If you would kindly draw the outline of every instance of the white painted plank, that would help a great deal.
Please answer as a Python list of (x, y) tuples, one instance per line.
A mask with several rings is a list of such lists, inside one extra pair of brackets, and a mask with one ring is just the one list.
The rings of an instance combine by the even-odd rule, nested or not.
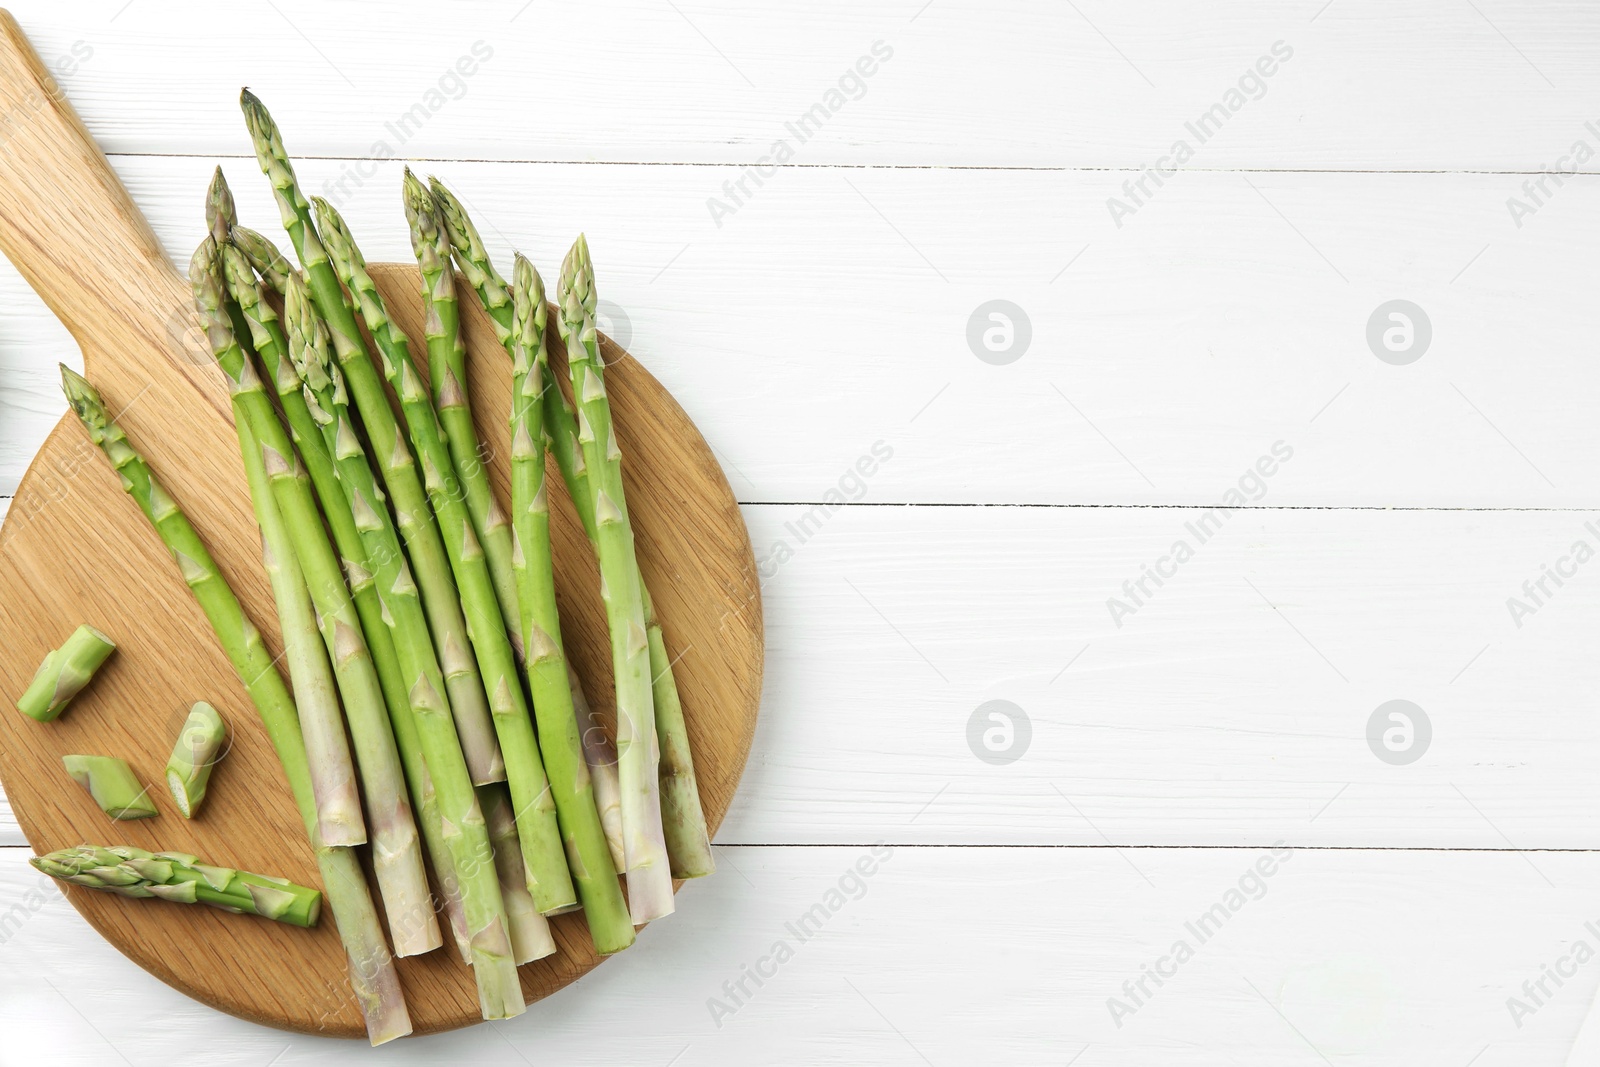
[[(1600, 479), (1586, 457), (1600, 447), (1600, 363), (1589, 357), (1592, 296), (1584, 251), (1600, 242), (1600, 180), (1582, 178), (1517, 231), (1503, 207), (1514, 180), (1494, 175), (1183, 174), (1118, 232), (1102, 207), (1119, 175), (964, 171), (789, 171), (718, 230), (702, 203), (732, 172), (724, 168), (454, 164), (441, 170), (472, 203), (500, 260), (517, 243), (553, 272), (572, 235), (586, 228), (600, 264), (602, 293), (626, 314), (631, 345), (700, 423), (743, 501), (821, 501), (831, 487), (875, 501), (1212, 504), (1280, 439), (1296, 451), (1265, 497), (1267, 504), (1414, 506), (1587, 506)], [(54, 366), (72, 344), (9, 270), (0, 274), (8, 372), (0, 434), (0, 492), (7, 490), (60, 412)], [(202, 229), (200, 206), (211, 160), (119, 158), (116, 163), (172, 254), (185, 262)], [(345, 210), (373, 259), (408, 257), (395, 164), (346, 197)], [(1033, 344), (1017, 363), (994, 367), (967, 348), (968, 317), (994, 297), (1014, 301), (1031, 317)], [(1419, 303), (1431, 321), (1431, 347), (1408, 367), (1380, 362), (1365, 340), (1369, 316), (1395, 297)], [(244, 219), (277, 230), (267, 185), (247, 160), (229, 163)], [(880, 440), (895, 454), (862, 488), (850, 468)], [(309, 161), (300, 170), (312, 193), (339, 176), (339, 162)]]
[[(1591, 695), (1600, 684), (1591, 648), (1600, 642), (1600, 585), (1568, 556), (1578, 539), (1600, 551), (1593, 513), (1249, 510), (1213, 522), (1221, 528), (1206, 544), (1191, 530), (1205, 511), (1148, 509), (848, 508), (807, 522), (802, 508), (746, 508), (763, 573), (769, 656), (757, 750), (720, 839), (729, 842), (829, 842), (880, 836), (907, 842), (1026, 843), (1256, 844), (1280, 838), (1304, 844), (1595, 848), (1600, 791), (1593, 772), (1600, 748)], [(1431, 721), (1432, 743), (1416, 763), (1384, 763), (1367, 744), (1368, 721), (1382, 703), (1412, 700)], [(969, 748), (969, 721), (990, 700), (1012, 701), (1031, 722), (1031, 743), (1015, 763), (994, 767)], [(1576, 573), (1517, 627), (1507, 603), (1548, 566)], [(1174, 576), (1135, 603), (1122, 588), (1157, 563)], [(1113, 595), (1136, 609), (1116, 626), (1107, 603)], [(1161, 562), (1182, 539), (1195, 553), (1186, 563)]]
[[(1202, 1067), (1335, 1063), (1560, 1067), (1596, 983), (1597, 962), (1571, 967), (1578, 941), (1593, 953), (1600, 858), (1590, 854), (1294, 852), (1282, 857), (1237, 850), (1113, 850), (893, 849), (886, 857), (850, 847), (822, 849), (719, 849), (720, 873), (684, 889), (677, 913), (646, 931), (633, 949), (513, 1021), (390, 1046), (392, 1062), (663, 1064), (1063, 1064), (1091, 1067), (1154, 1062)], [(14, 1055), (65, 1062), (157, 1062), (170, 1054), (174, 1032), (218, 1065), (343, 1063), (371, 1054), (355, 1044), (296, 1036), (233, 1020), (169, 990), (104, 943), (14, 850), (0, 851), (0, 1014)], [(1516, 1025), (1506, 1001), (1557, 964), (1575, 973)], [(1168, 976), (1136, 1005), (1121, 986), (1159, 964)], [(722, 988), (759, 965), (770, 976), (736, 1001)], [(789, 929), (817, 904), (828, 917), (796, 934)], [(1187, 926), (1221, 905), (1204, 942)], [(1136, 1009), (1116, 1026), (1107, 1002), (1115, 996)], [(793, 952), (779, 967), (770, 954), (781, 939)], [(1193, 950), (1181, 966), (1169, 955), (1180, 940)], [(713, 1017), (713, 998), (736, 1010)]]
[[(1600, 733), (1591, 696), (1600, 686), (1600, 590), (1590, 561), (1517, 627), (1506, 602), (1546, 566), (1560, 566), (1575, 540), (1600, 550), (1600, 517), (1590, 513), (1250, 509), (1212, 523), (1220, 528), (1205, 545), (1187, 527), (1206, 514), (1192, 509), (849, 508), (827, 515), (795, 507), (749, 506), (744, 511), (763, 570), (769, 661), (756, 745), (720, 842), (836, 844), (876, 839), (935, 844), (1257, 845), (1279, 839), (1306, 845), (1598, 848)], [(1381, 703), (1412, 700), (1431, 723), (1431, 740), (1410, 766), (1381, 761), (1367, 743), (1368, 721)], [(981, 760), (983, 729), (1000, 728), (989, 744), (1009, 750), (1002, 722), (980, 714), (978, 749), (969, 742), (970, 720), (991, 700), (1011, 701), (1031, 725), (1031, 740), (1007, 766)], [(1182, 538), (1196, 553), (1137, 606), (1123, 590)], [(1116, 626), (1106, 602), (1115, 595), (1137, 609)], [(685, 656), (716, 656), (715, 648), (689, 648)]]
[[(234, 99), (241, 82), (258, 87), (286, 118), (293, 116), (297, 152), (345, 156), (377, 150), (414, 157), (753, 163), (787, 137), (802, 164), (1128, 167), (1153, 164), (1181, 137), (1196, 145), (1195, 168), (1541, 169), (1584, 135), (1600, 80), (1592, 62), (1600, 16), (1580, 0), (1385, 3), (1381, 0), (1231, 0), (1210, 4), (953, 0), (718, 7), (633, 0), (589, 5), (453, 3), (447, 22), (419, 3), (127, 4), (122, 0), (66, 5), (27, 0), (14, 9), (44, 56), (77, 62), (66, 84), (94, 133), (116, 152), (245, 152)], [(1202, 145), (1185, 127), (1228, 96), (1280, 40), (1292, 56), (1258, 84), (1247, 80), (1222, 131)], [(893, 55), (858, 89), (848, 80), (833, 102), (826, 95), (879, 40)], [(828, 104), (827, 120), (803, 144), (784, 128), (818, 103)], [(469, 77), (451, 81), (453, 66), (479, 40), (493, 52)], [(399, 117), (420, 104), (418, 123), (397, 134)], [(204, 24), (205, 47), (195, 47), (195, 27)]]

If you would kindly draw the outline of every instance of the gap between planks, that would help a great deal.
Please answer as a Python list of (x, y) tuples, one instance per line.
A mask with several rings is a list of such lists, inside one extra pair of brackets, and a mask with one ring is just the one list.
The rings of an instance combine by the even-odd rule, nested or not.
[[(840, 842), (801, 843), (781, 842), (712, 842), (714, 848), (758, 849), (869, 849), (873, 847), (916, 850), (955, 850), (1028, 851), (1064, 850), (1095, 852), (1134, 850), (1147, 851), (1182, 851), (1255, 853), (1276, 847), (1302, 852), (1395, 853), (1470, 853), (1488, 855), (1557, 854), (1600, 854), (1600, 849), (1564, 848), (1531, 848), (1527, 849), (1435, 846), (1283, 845), (1264, 843), (1245, 845), (1081, 844), (1028, 844), (869, 842)], [(23, 844), (0, 844), (0, 856), (12, 850), (32, 852), (31, 846)]]
[[(1046, 502), (859, 501), (832, 502), (822, 500), (760, 501), (735, 500), (740, 508), (772, 507), (776, 508), (809, 507), (1058, 510), (1179, 510), (1210, 511), (1220, 507), (1215, 504), (1116, 503), (1096, 502), (1072, 503)], [(1407, 505), (1397, 506), (1373, 505), (1264, 505), (1246, 504), (1228, 510), (1250, 512), (1339, 511), (1502, 513), (1511, 512), (1582, 514), (1592, 513), (1600, 508), (1548, 506), (1509, 506), (1495, 507)], [(9, 495), (0, 495), (0, 522), (2, 522), (13, 498)]]
[[(772, 170), (801, 170), (988, 171), (1012, 173), (1143, 173), (1146, 168), (1133, 166), (844, 163), (766, 163)], [(1334, 167), (1194, 167), (1176, 166), (1171, 173), (1243, 174), (1395, 175), (1476, 175), (1534, 177), (1545, 175), (1547, 171), (1527, 169), (1338, 168)], [(449, 156), (409, 156), (404, 158), (408, 164), (445, 164), (454, 163), (556, 166), (745, 168), (756, 165), (757, 160), (737, 161), (685, 160), (669, 161), (627, 160), (583, 160), (544, 158)], [(255, 160), (255, 155), (231, 152), (209, 154), (193, 152), (119, 152), (106, 153), (109, 159), (134, 158), (225, 160)], [(363, 162), (371, 157), (297, 153), (294, 159), (330, 162)], [(1571, 177), (1600, 177), (1600, 170), (1579, 169), (1562, 172)]]

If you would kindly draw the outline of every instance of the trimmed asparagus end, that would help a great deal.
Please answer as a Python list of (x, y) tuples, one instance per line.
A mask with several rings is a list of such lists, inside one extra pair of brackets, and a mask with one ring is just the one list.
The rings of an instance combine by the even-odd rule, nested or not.
[(69, 775), (90, 793), (95, 802), (108, 817), (120, 821), (155, 817), (158, 813), (146, 787), (141, 786), (129, 765), (121, 758), (91, 755), (68, 755), (63, 757), (63, 764)]
[(212, 769), (226, 753), (228, 730), (219, 713), (210, 704), (199, 702), (192, 707), (176, 742), (166, 767), (168, 787), (181, 814), (186, 818), (194, 817), (205, 797)]
[(98, 669), (116, 648), (115, 643), (98, 629), (86, 624), (79, 626), (62, 646), (50, 652), (38, 669), (28, 688), (17, 702), (18, 709), (37, 721), (50, 722), (58, 718), (73, 698), (89, 684)]

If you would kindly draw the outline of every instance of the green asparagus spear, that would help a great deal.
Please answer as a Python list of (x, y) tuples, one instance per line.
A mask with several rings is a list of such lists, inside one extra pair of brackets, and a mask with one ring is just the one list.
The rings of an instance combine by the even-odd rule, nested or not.
[(154, 817), (159, 813), (149, 795), (148, 787), (141, 785), (128, 764), (120, 758), (95, 755), (65, 755), (62, 760), (67, 773), (87, 791), (105, 814), (115, 820), (133, 820)]
[(219, 713), (209, 703), (197, 702), (192, 707), (180, 732), (166, 766), (166, 776), (169, 789), (183, 817), (193, 819), (205, 797), (210, 776), (215, 765), (226, 754), (227, 728)]
[[(217, 251), (229, 298), (227, 306), (241, 341), (238, 324), (242, 322), (258, 362), (257, 370), (274, 383), (294, 442), (323, 509), (369, 648), (391, 720), (406, 713), (406, 692), (393, 644), (383, 621), (382, 609), (364, 546), (343, 502), (343, 491), (319, 430), (307, 409), (276, 312), (265, 300), (246, 257), (232, 242), (218, 245)], [(318, 665), (306, 665), (317, 692), (310, 704), (315, 711), (313, 724), (307, 724), (315, 745), (327, 745), (333, 766), (340, 750), (348, 763), (348, 752), (336, 703), (330, 713), (322, 685), (328, 673)], [(234, 232), (232, 198), (219, 166), (215, 174), (207, 202), (207, 216), (213, 236)], [(334, 844), (360, 843), (330, 831), (325, 822), (324, 837)], [(309, 700), (301, 696), (303, 717)], [(425, 824), (428, 813), (417, 812)]]
[(428, 497), (443, 533), (485, 685), (489, 686), (495, 727), (506, 762), (507, 775), (528, 874), (529, 887), (544, 914), (567, 909), (578, 900), (563, 853), (553, 796), (548, 788), (513, 651), (506, 634), (487, 564), (455, 474), (443, 431), (421, 377), (413, 362), (407, 338), (392, 323), (352, 236), (333, 207), (320, 200), (316, 203), (327, 247), (345, 285), (355, 295), (378, 349), (381, 364), (398, 398), (426, 478)]
[[(419, 829), (435, 869), (449, 924), (465, 959), (470, 958), (469, 938), (451, 857), (443, 837), (443, 825), (428, 772), (419, 754), (410, 752), (404, 741), (412, 729), (409, 692), (374, 578), (375, 567), (351, 513), (321, 429), (310, 412), (278, 316), (265, 299), (246, 257), (235, 244), (219, 249), (230, 294), (247, 325), (262, 371), (273, 381), (295, 445), (301, 455), (328, 520), (369, 643), (415, 805)], [(262, 255), (281, 259), (274, 247), (258, 234)], [(286, 285), (291, 272), (286, 266), (279, 280)]]
[(300, 393), (298, 376), (285, 348), (284, 334), (275, 312), (264, 299), (245, 255), (225, 238), (232, 228), (233, 202), (220, 167), (215, 172), (206, 207), (227, 290), (230, 314), (236, 306), (258, 361), (257, 370), (274, 383), (291, 435), (327, 520), (380, 683), (391, 722), (408, 717), (407, 692), (394, 644), (384, 620), (382, 606), (373, 578), (373, 565), (346, 505), (330, 455)]
[(560, 332), (565, 343), (578, 417), (577, 439), (582, 447), (595, 501), (596, 542), (611, 642), (617, 704), (617, 745), (630, 909), (636, 925), (670, 913), (673, 907), (671, 870), (663, 833), (658, 780), (659, 757), (641, 586), (621, 475), (621, 455), (613, 431), (594, 316), (596, 299), (593, 271), (585, 238), (580, 236), (564, 260), (558, 290)]
[(304, 399), (336, 463), (343, 492), (342, 510), (351, 515), (376, 570), (374, 575), (410, 695), (409, 719), (400, 747), (417, 789), (424, 775), (430, 781), (441, 820), (443, 840), (449, 852), (447, 873), (453, 880), (462, 905), (484, 1019), (508, 1018), (523, 1012), (524, 1005), (486, 823), (478, 804), (455, 729), (418, 589), (348, 409), (342, 374), (331, 358), (327, 330), (315, 313), (303, 281), (291, 276), (286, 289), (285, 311), (290, 351), (304, 386)]
[(63, 390), (92, 442), (106, 454), (128, 492), (172, 555), (183, 578), (214, 629), (224, 653), (252, 699), (285, 774), (322, 875), (323, 887), (349, 961), (348, 974), (373, 1045), (410, 1034), (411, 1025), (399, 981), (360, 863), (353, 849), (329, 846), (320, 839), (311, 772), (295, 706), (260, 635), (191, 524), (117, 426), (110, 421), (98, 393), (81, 377), (62, 365)]
[(89, 625), (80, 625), (61, 647), (50, 652), (40, 666), (28, 688), (17, 701), (17, 708), (39, 722), (50, 722), (58, 717), (74, 697), (86, 687), (100, 666), (116, 648), (115, 643), (101, 631)]
[[(714, 866), (671, 658), (648, 589), (640, 575), (640, 591), (648, 638), (655, 718), (661, 749), (659, 772), (663, 826), (674, 878), (691, 878), (711, 874)], [(512, 294), (492, 264), (482, 237), (461, 202), (438, 179), (430, 179), (430, 188), (447, 231), (457, 269), (477, 295), (507, 353), (515, 359), (511, 344)], [(576, 439), (573, 415), (558, 387), (547, 389), (550, 444), (591, 543), (596, 539), (593, 495)]]
[[(685, 879), (709, 875), (715, 867), (692, 761), (687, 729), (669, 654), (650, 593), (640, 573), (639, 588), (649, 648), (653, 701), (660, 748), (659, 780), (663, 826), (674, 877)], [(598, 544), (594, 516), (594, 492), (577, 438), (577, 428), (573, 411), (547, 371), (545, 402), (551, 448), (592, 546)]]
[(301, 927), (315, 927), (321, 913), (322, 893), (278, 878), (204, 864), (193, 855), (175, 852), (152, 853), (132, 846), (104, 846), (84, 845), (29, 859), (32, 866), (49, 876), (82, 886), (135, 898), (154, 898), (181, 903), (202, 903), (237, 914), (252, 914)]
[(430, 383), (438, 416), (445, 430), (452, 461), (488, 562), (503, 620), (519, 660), (525, 652), (512, 554), (510, 526), (493, 493), (483, 461), (485, 454), (473, 424), (466, 372), (464, 343), (460, 334), (459, 307), (451, 264), (450, 242), (430, 193), (407, 167), (403, 176), (403, 199), (421, 279)]
[[(413, 458), (389, 404), (388, 394), (371, 362), (353, 311), (310, 217), (310, 208), (299, 190), (277, 128), (264, 106), (247, 90), (241, 94), (241, 102), (262, 169), (270, 179), (291, 240), (305, 268), (305, 279), (317, 308), (329, 330), (338, 359), (395, 507), (398, 524), (410, 551), (442, 666), (457, 728), (475, 785), (506, 779), (488, 701), (497, 687), (479, 675), (447, 554)], [(261, 248), (262, 260), (271, 259)]]
[(339, 685), (356, 752), (356, 766), (363, 783), (375, 867), (397, 953), (407, 955), (429, 951), (441, 942), (386, 702), (372, 654), (338, 560), (329, 543), (308, 478), (253, 365), (240, 346), (225, 310), (219, 253), (214, 238), (208, 235), (198, 248), (189, 268), (196, 304), (214, 354), (229, 383), (236, 406), (260, 450), (272, 491), (317, 613)]
[(569, 684), (556, 600), (545, 480), (545, 459), (542, 393), (544, 371), (548, 364), (545, 336), (547, 309), (542, 281), (530, 262), (518, 255), (515, 269), (511, 433), (511, 480), (516, 569), (526, 645), (526, 669), (546, 772), (553, 791), (570, 865), (596, 950), (605, 955), (632, 945), (634, 932), (606, 840), (584, 755)]

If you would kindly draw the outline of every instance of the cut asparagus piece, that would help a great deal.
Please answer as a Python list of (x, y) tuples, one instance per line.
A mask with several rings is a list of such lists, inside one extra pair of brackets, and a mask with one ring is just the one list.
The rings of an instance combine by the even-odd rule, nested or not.
[(322, 893), (279, 878), (204, 864), (192, 855), (174, 852), (153, 853), (133, 846), (106, 846), (84, 845), (29, 859), (33, 867), (50, 876), (72, 884), (134, 898), (154, 898), (181, 903), (203, 903), (232, 913), (256, 915), (300, 927), (315, 927), (321, 913)]
[(621, 475), (621, 455), (613, 432), (595, 321), (596, 291), (586, 239), (581, 234), (564, 260), (558, 290), (560, 332), (565, 343), (578, 423), (577, 439), (582, 448), (592, 487), (602, 595), (606, 605), (616, 689), (618, 764), (630, 911), (637, 925), (673, 912), (671, 869), (663, 834), (658, 777), (659, 758), (646, 629), (640, 591), (641, 585)]
[(479, 801), (486, 820), (493, 847), (495, 869), (507, 913), (514, 959), (518, 965), (553, 954), (556, 948), (547, 919), (540, 913), (528, 887), (525, 864), (507, 789), (502, 783), (478, 788)]
[(441, 944), (414, 822), (379, 675), (339, 561), (329, 543), (307, 475), (252, 362), (241, 348), (224, 307), (219, 252), (210, 234), (201, 242), (189, 267), (195, 302), (215, 358), (228, 380), (236, 408), (259, 449), (270, 486), (288, 534), (289, 548), (300, 565), (332, 660), (351, 731), (366, 807), (374, 864), (397, 954), (410, 955), (428, 951)]
[(115, 649), (115, 642), (98, 629), (86, 624), (78, 627), (62, 646), (50, 652), (39, 667), (28, 688), (17, 702), (18, 709), (38, 721), (49, 722), (57, 718), (76, 695), (88, 685), (97, 670)]
[(460, 333), (459, 306), (451, 263), (450, 240), (431, 195), (407, 168), (403, 175), (403, 199), (421, 279), (430, 382), (438, 417), (444, 428), (454, 469), (466, 496), (467, 506), (488, 562), (503, 620), (519, 660), (525, 652), (512, 554), (510, 524), (493, 493), (484, 463), (487, 453), (478, 438), (472, 419), (465, 361), (465, 346)]
[(615, 870), (625, 870), (625, 852), (623, 846), (619, 780), (616, 751), (602, 721), (589, 705), (583, 691), (581, 681), (568, 661), (569, 685), (574, 705), (575, 717), (581, 732), (585, 760), (589, 769), (596, 804)]
[(439, 812), (442, 839), (449, 853), (439, 877), (450, 880), (462, 907), (483, 1017), (489, 1019), (511, 1018), (525, 1010), (506, 910), (501, 896), (488, 829), (476, 797), (445, 694), (444, 678), (434, 652), (419, 592), (348, 408), (342, 374), (330, 356), (328, 331), (317, 316), (304, 283), (296, 276), (288, 280), (285, 304), (289, 349), (304, 385), (304, 399), (336, 463), (344, 496), (340, 505), (352, 518), (376, 567), (374, 577), (410, 696), (404, 724), (397, 722), (401, 753), (416, 790), (426, 785)]
[(633, 943), (634, 931), (597, 808), (575, 714), (556, 601), (545, 478), (545, 436), (541, 393), (548, 360), (545, 339), (547, 312), (543, 283), (531, 262), (518, 255), (515, 268), (515, 311), (512, 338), (511, 486), (516, 570), (526, 646), (526, 671), (546, 771), (554, 797), (572, 873), (596, 950), (603, 955), (623, 950)]
[[(449, 563), (459, 589), (482, 679), (490, 695), (493, 722), (503, 755), (530, 888), (542, 914), (550, 914), (572, 906), (578, 900), (564, 857), (553, 797), (548, 788), (515, 659), (505, 628), (484, 555), (457, 481), (443, 431), (422, 378), (414, 365), (407, 339), (391, 321), (352, 236), (330, 204), (317, 201), (327, 247), (346, 286), (355, 294), (378, 349), (380, 362), (400, 402), (414, 448), (426, 477), (428, 498), (448, 548)], [(371, 373), (371, 364), (364, 358), (340, 363), (346, 370), (358, 361), (364, 373)], [(360, 410), (370, 430), (365, 406)], [(337, 349), (340, 334), (331, 334)]]
[(155, 817), (158, 813), (147, 787), (142, 786), (128, 764), (120, 758), (95, 755), (65, 755), (63, 761), (66, 771), (78, 784), (88, 791), (95, 802), (106, 815), (115, 820), (132, 820)]
[[(389, 403), (388, 393), (371, 362), (353, 310), (311, 220), (310, 207), (299, 190), (278, 129), (261, 102), (246, 90), (240, 100), (262, 169), (270, 179), (288, 234), (305, 269), (305, 278), (319, 313), (329, 328), (335, 351), (394, 504), (398, 523), (409, 548), (445, 676), (452, 709), (473, 780), (476, 784), (505, 780), (505, 772), (486, 696), (494, 691), (478, 674), (465, 620), (440, 531), (434, 525), (429, 498)], [(381, 347), (391, 330), (403, 345), (404, 337), (391, 325), (371, 326), (371, 311), (363, 304), (372, 330)]]
[(204, 800), (212, 769), (226, 753), (228, 730), (219, 713), (209, 703), (197, 702), (192, 707), (180, 732), (166, 766), (166, 776), (169, 789), (180, 812), (186, 818), (193, 818)]
[(321, 841), (309, 766), (295, 706), (262, 639), (192, 525), (121, 431), (108, 417), (99, 395), (87, 381), (62, 365), (63, 390), (91, 441), (105, 453), (128, 492), (172, 555), (183, 578), (210, 623), (231, 666), (250, 695), (285, 774), (320, 870), (324, 891), (348, 959), (348, 974), (372, 1044), (377, 1045), (412, 1032), (403, 994), (359, 860), (352, 849), (330, 846)]

